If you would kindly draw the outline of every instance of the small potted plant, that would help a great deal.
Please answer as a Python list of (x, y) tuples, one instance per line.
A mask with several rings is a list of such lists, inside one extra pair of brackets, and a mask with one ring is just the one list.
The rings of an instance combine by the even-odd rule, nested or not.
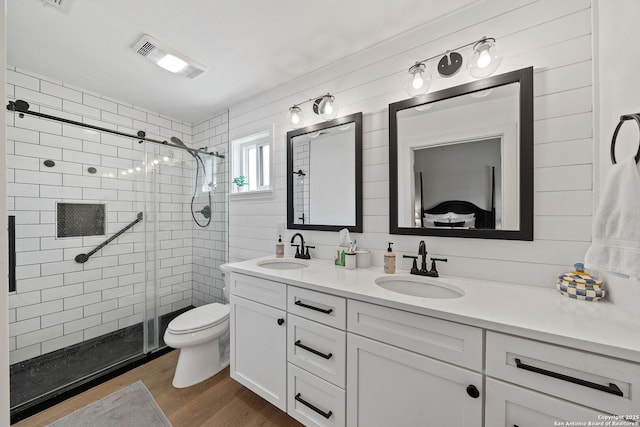
[(234, 178), (232, 181), (236, 186), (238, 192), (243, 191), (245, 187), (249, 185), (250, 184), (246, 181), (246, 177), (242, 175), (239, 176)]

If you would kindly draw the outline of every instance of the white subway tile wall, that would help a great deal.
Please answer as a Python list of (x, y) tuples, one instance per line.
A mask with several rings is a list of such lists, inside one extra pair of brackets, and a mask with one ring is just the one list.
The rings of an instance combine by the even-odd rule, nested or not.
[[(218, 152), (226, 157), (222, 159), (213, 158), (214, 162), (215, 190), (212, 194), (211, 219), (211, 224), (203, 229), (192, 221), (193, 235), (192, 247), (193, 251), (193, 306), (199, 306), (205, 304), (224, 300), (223, 288), (224, 282), (219, 266), (228, 261), (228, 159), (229, 136), (228, 131), (228, 113), (224, 112), (193, 126), (193, 148), (200, 148), (207, 147), (207, 151)], [(204, 219), (202, 215), (196, 214), (201, 224)], [(185, 267), (177, 266), (173, 269), (179, 271)], [(173, 251), (182, 250), (178, 248)]]
[[(190, 203), (194, 185), (195, 161), (185, 151), (149, 144), (139, 144), (137, 140), (28, 116), (21, 118), (7, 112), (7, 169), (9, 215), (16, 215), (17, 291), (9, 294), (10, 358), (12, 364), (108, 333), (143, 321), (145, 305), (145, 282), (149, 301), (154, 300), (153, 286), (157, 286), (159, 306), (156, 314), (161, 315), (192, 305), (222, 301), (223, 281), (218, 267), (227, 260), (226, 158), (217, 161), (216, 188), (212, 198), (212, 222), (207, 228), (199, 228), (192, 220)], [(142, 129), (150, 138), (167, 140), (174, 135), (195, 148), (205, 147), (226, 155), (228, 142), (228, 114), (224, 112), (195, 125), (178, 121), (13, 67), (7, 67), (7, 92), (11, 99), (22, 99), (28, 101), (32, 110), (133, 134)], [(56, 238), (56, 202), (104, 203), (107, 211), (107, 236)], [(135, 219), (146, 208), (144, 221), (136, 225), (82, 264), (74, 262), (75, 255), (88, 252)], [(54, 160), (55, 167), (44, 166), (44, 160)], [(200, 203), (207, 198), (199, 194), (197, 199)], [(94, 175), (88, 171), (91, 166), (97, 170)]]

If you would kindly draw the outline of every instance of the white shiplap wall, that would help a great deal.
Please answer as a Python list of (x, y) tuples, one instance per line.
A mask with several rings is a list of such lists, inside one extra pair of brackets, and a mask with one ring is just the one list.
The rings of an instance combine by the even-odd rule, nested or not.
[[(415, 254), (421, 237), (388, 235), (388, 104), (407, 97), (402, 88), (408, 67), (416, 61), (487, 35), (496, 38), (504, 53), (504, 59), (497, 74), (533, 65), (535, 74), (534, 87), (535, 101), (535, 242), (529, 242), (429, 237), (425, 238), (430, 255), (448, 257), (449, 262), (441, 267), (442, 274), (538, 286), (552, 286), (558, 273), (567, 271), (573, 263), (582, 260), (590, 240), (592, 185), (592, 79), (591, 8), (589, 0), (539, 1), (488, 0), (372, 47), (320, 70), (231, 107), (229, 111), (231, 140), (275, 125), (275, 193), (269, 200), (230, 200), (229, 257), (232, 261), (273, 254), (277, 223), (286, 221), (286, 112), (291, 105), (316, 95), (331, 91), (340, 103), (340, 116), (363, 111), (364, 211), (364, 233), (357, 236), (359, 247), (373, 251), (372, 264), (380, 266), (387, 241), (394, 241), (400, 269), (407, 269), (411, 266), (401, 258), (401, 254)], [(331, 259), (338, 241), (338, 233), (310, 231), (304, 233), (305, 240), (316, 245), (314, 257)], [(449, 79), (434, 77), (432, 91), (461, 84), (471, 80), (465, 71)], [(316, 118), (310, 111), (305, 111), (308, 122)], [(292, 234), (289, 230), (284, 237), (288, 239)]]

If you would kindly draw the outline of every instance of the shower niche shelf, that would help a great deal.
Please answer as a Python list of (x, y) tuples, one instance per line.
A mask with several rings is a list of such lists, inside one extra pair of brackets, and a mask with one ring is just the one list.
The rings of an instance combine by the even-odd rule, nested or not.
[(80, 203), (68, 203), (58, 202), (56, 205), (56, 212), (57, 238), (96, 236), (102, 236), (106, 235), (106, 204)]

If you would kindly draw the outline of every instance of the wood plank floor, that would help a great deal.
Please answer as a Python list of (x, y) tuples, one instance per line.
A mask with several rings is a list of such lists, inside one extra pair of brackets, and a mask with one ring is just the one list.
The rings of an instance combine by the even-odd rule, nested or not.
[(174, 350), (150, 362), (65, 401), (18, 423), (14, 426), (27, 426), (31, 427), (44, 426), (74, 411), (100, 399), (139, 380), (145, 384), (174, 427), (196, 427), (200, 426), (215, 427), (234, 427), (253, 426), (274, 427), (303, 426), (295, 420), (230, 378), (228, 368), (206, 381), (185, 389), (174, 389), (171, 384), (179, 352)]

